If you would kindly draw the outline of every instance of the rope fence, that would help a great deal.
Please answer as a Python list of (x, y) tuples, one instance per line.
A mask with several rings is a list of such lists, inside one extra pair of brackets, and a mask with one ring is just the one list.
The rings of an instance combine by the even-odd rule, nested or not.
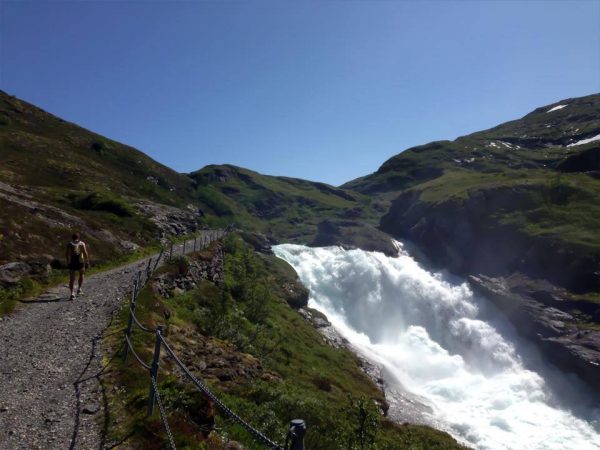
[[(168, 438), (170, 448), (176, 450), (174, 439), (166, 417), (165, 409), (160, 396), (157, 381), (161, 348), (165, 349), (168, 355), (192, 384), (216, 405), (219, 410), (247, 431), (256, 442), (272, 450), (304, 450), (304, 436), (306, 432), (306, 426), (304, 421), (299, 419), (292, 420), (284, 445), (279, 445), (248, 423), (224, 404), (203, 382), (193, 375), (187, 366), (180, 360), (163, 335), (163, 326), (159, 325), (154, 330), (141, 324), (135, 314), (138, 295), (159, 264), (161, 259), (171, 260), (180, 247), (181, 255), (185, 255), (186, 249), (194, 252), (206, 247), (216, 240), (223, 238), (229, 232), (229, 228), (218, 230), (211, 230), (193, 239), (192, 243), (185, 241), (180, 245), (171, 244), (168, 251), (162, 250), (152, 266), (152, 259), (149, 260), (144, 274), (140, 270), (133, 276), (132, 294), (129, 309), (128, 325), (125, 331), (125, 343), (124, 360), (131, 353), (140, 365), (149, 372), (150, 380), (147, 415), (152, 416), (154, 412), (154, 405), (158, 404), (159, 414)], [(155, 344), (152, 364), (146, 364), (135, 351), (131, 341), (134, 325), (142, 331), (155, 334)]]

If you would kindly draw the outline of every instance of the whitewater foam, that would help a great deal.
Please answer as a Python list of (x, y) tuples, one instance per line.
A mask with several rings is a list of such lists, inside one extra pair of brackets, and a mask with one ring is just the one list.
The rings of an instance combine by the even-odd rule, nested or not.
[(324, 312), (338, 331), (360, 351), (392, 374), (391, 385), (396, 381), (413, 393), (428, 400), (436, 420), (446, 424), (445, 428), (462, 441), (481, 449), (600, 449), (600, 411), (587, 411), (586, 420), (553, 405), (544, 379), (537, 373), (526, 368), (516, 347), (491, 324), (481, 319), (478, 301), (465, 283), (450, 283), (441, 276), (425, 270), (400, 247), (400, 256), (392, 259), (380, 253), (343, 249), (338, 247), (312, 248), (298, 245), (284, 244), (273, 248), (275, 254), (292, 265), (310, 292), (309, 306)]

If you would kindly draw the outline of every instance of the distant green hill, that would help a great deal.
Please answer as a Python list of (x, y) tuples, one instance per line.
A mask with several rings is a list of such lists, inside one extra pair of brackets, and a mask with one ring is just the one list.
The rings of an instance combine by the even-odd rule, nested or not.
[(157, 246), (160, 237), (176, 236), (192, 232), (199, 227), (235, 224), (247, 231), (263, 233), (270, 240), (299, 242), (320, 245), (347, 243), (394, 253), (387, 235), (376, 229), (382, 209), (376, 212), (369, 197), (324, 184), (289, 178), (264, 176), (252, 171), (232, 166), (210, 166), (190, 174), (181, 174), (155, 161), (140, 151), (79, 127), (0, 90), (0, 250), (0, 266), (18, 261), (24, 269), (5, 276), (0, 273), (0, 287), (29, 275), (42, 280), (47, 274), (47, 263), (58, 269), (62, 263), (64, 245), (74, 230), (80, 231), (90, 246), (94, 263), (108, 263), (129, 254), (136, 249)]
[(197, 196), (208, 212), (209, 222), (221, 224), (234, 223), (243, 229), (262, 233), (272, 240), (318, 245), (346, 244), (395, 255), (395, 250), (388, 237), (376, 228), (382, 211), (368, 196), (338, 188), (322, 183), (284, 177), (267, 176), (245, 169), (229, 165), (217, 166), (208, 166), (189, 175), (195, 180), (197, 187)]

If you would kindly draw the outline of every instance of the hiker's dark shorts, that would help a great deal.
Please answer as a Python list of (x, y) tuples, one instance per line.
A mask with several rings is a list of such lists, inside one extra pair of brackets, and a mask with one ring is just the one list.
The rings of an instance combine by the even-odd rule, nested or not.
[(84, 267), (84, 263), (77, 261), (72, 261), (74, 262), (70, 262), (68, 266), (69, 270), (74, 271), (79, 271), (83, 269)]

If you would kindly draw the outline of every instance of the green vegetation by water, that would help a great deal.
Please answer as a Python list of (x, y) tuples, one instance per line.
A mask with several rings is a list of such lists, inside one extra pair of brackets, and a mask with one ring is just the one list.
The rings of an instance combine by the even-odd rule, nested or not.
[[(164, 322), (166, 337), (188, 366), (212, 388), (223, 401), (237, 413), (277, 442), (284, 442), (290, 419), (303, 418), (308, 424), (306, 443), (308, 449), (394, 449), (403, 448), (442, 449), (461, 448), (450, 436), (427, 427), (393, 424), (380, 414), (386, 407), (384, 395), (361, 370), (357, 358), (347, 349), (330, 347), (319, 332), (286, 302), (285, 284), (296, 282), (295, 272), (284, 262), (271, 255), (257, 254), (236, 235), (225, 239), (225, 280), (220, 286), (205, 280), (194, 289), (164, 300), (151, 282), (139, 295), (137, 313), (142, 321), (151, 326)], [(178, 377), (176, 368), (166, 357), (161, 363), (159, 384), (179, 448), (220, 448), (220, 441), (234, 439), (253, 449), (261, 449), (245, 431), (212, 409), (197, 391), (192, 390)], [(123, 363), (115, 358), (112, 371), (102, 380), (108, 397), (110, 421), (109, 438), (116, 441), (128, 436), (127, 446), (165, 445), (158, 418), (144, 419), (148, 381), (142, 369), (133, 361)], [(156, 277), (186, 273), (191, 260), (179, 258), (157, 272)], [(135, 331), (133, 340), (143, 359), (150, 360), (153, 338)], [(127, 312), (124, 308), (108, 334), (107, 341), (114, 352), (119, 347), (123, 334), (109, 335), (125, 325)], [(209, 248), (190, 257), (209, 261), (217, 250), (217, 243)], [(200, 431), (215, 419), (219, 429), (218, 436), (206, 436)]]

